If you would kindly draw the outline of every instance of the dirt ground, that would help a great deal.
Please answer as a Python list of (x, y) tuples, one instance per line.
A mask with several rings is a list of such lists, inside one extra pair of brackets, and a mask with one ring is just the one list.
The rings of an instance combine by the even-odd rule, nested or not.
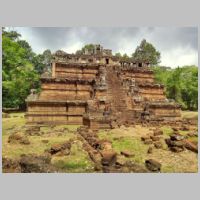
[[(3, 118), (2, 145), (3, 143), (2, 153), (2, 157), (7, 159), (16, 160), (20, 159), (21, 155), (26, 154), (43, 155), (52, 145), (59, 144), (63, 142), (71, 140), (72, 141), (72, 146), (69, 155), (62, 155), (56, 154), (51, 156), (51, 164), (63, 172), (83, 173), (84, 172), (95, 172), (95, 166), (88, 154), (83, 147), (83, 142), (78, 138), (76, 129), (80, 126), (72, 125), (67, 125), (47, 127), (41, 127), (38, 134), (30, 135), (26, 133), (24, 113), (13, 113), (9, 114), (9, 118)], [(141, 139), (142, 136), (147, 136), (152, 134), (155, 128), (150, 126), (146, 127), (142, 127), (141, 125), (134, 125), (136, 126), (128, 127), (122, 126), (118, 128), (110, 130), (98, 130), (98, 138), (108, 140), (112, 142), (112, 147), (117, 153), (118, 157), (125, 160), (129, 160), (139, 164), (144, 165), (146, 159), (153, 159), (162, 164), (161, 172), (166, 173), (174, 172), (178, 173), (185, 172), (198, 172), (198, 154), (186, 149), (183, 151), (178, 153), (170, 151), (164, 140), (169, 137), (173, 132), (172, 128), (168, 126), (164, 126), (160, 128), (163, 132), (160, 141), (162, 144), (162, 148), (156, 148), (151, 144), (145, 144)], [(15, 133), (25, 137), (29, 142), (28, 144), (24, 144), (17, 142), (8, 142), (10, 136)], [(183, 117), (188, 118), (198, 118), (197, 112), (183, 112)], [(134, 154), (134, 156), (129, 158), (125, 157), (119, 153), (123, 151), (128, 151)], [(197, 143), (198, 141), (198, 137), (191, 137), (190, 140)], [(183, 135), (187, 135), (191, 130), (179, 132)], [(151, 154), (147, 153), (150, 146), (153, 150)], [(3, 172), (9, 172), (8, 170)]]

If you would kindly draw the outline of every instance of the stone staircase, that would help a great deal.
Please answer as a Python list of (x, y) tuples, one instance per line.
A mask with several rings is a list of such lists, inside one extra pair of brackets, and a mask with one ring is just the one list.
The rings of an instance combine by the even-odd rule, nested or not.
[(134, 122), (135, 116), (135, 111), (133, 110), (129, 110), (128, 108), (126, 98), (127, 100), (127, 91), (122, 84), (122, 80), (121, 82), (120, 80), (112, 66), (107, 66), (106, 70), (107, 70), (106, 80), (107, 84), (107, 101), (108, 99), (111, 103), (111, 109), (113, 116), (117, 116), (117, 118), (119, 122), (124, 123), (125, 121)]
[(119, 78), (114, 70), (111, 66), (107, 66), (107, 73), (106, 77), (107, 87), (107, 101), (108, 99), (111, 103), (111, 108), (113, 112), (123, 112), (127, 109), (126, 100), (126, 95), (127, 95), (125, 90), (122, 85), (120, 80), (119, 79)]

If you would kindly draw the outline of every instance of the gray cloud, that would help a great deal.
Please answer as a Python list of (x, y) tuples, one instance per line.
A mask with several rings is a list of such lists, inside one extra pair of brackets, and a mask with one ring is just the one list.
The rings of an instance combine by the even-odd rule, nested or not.
[(130, 55), (134, 52), (135, 49), (140, 43), (143, 38), (150, 42), (161, 52), (161, 56), (162, 64), (174, 67), (178, 65), (180, 66), (183, 65), (198, 64), (198, 32), (197, 28), (193, 27), (141, 27), (143, 28), (135, 27), (122, 27), (118, 28), (98, 27), (71, 27), (66, 28), (40, 27), (17, 27), (16, 30), (22, 34), (22, 38), (26, 39), (30, 44), (36, 53), (42, 53), (45, 49), (49, 49), (54, 52), (59, 49), (62, 49), (70, 53), (74, 52), (85, 44), (90, 43), (98, 43), (103, 44), (104, 48), (108, 48), (112, 49), (114, 53), (117, 52), (126, 53)]

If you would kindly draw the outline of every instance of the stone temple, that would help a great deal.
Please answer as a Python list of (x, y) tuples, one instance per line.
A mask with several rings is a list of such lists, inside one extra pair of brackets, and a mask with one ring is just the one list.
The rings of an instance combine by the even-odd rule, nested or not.
[(31, 90), (31, 94), (26, 98), (27, 106), (26, 120), (28, 124), (75, 124), (86, 125), (93, 129), (106, 128), (111, 128), (115, 123), (120, 124), (134, 124), (147, 122), (148, 123), (165, 123), (175, 121), (180, 119), (180, 106), (172, 100), (167, 99), (164, 93), (164, 85), (156, 84), (154, 78), (154, 74), (147, 60), (143, 60), (123, 59), (112, 55), (112, 51), (104, 48), (100, 45), (96, 45), (93, 49), (83, 51), (85, 52), (74, 54), (69, 54), (59, 50), (53, 56), (51, 67), (51, 72), (44, 72), (41, 78), (41, 91), (38, 95), (35, 90)]

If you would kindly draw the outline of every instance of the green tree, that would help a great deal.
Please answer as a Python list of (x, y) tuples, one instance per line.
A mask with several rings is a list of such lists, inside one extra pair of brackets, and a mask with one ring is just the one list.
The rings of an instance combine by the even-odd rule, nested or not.
[(22, 109), (25, 107), (25, 99), (29, 93), (31, 88), (39, 88), (39, 76), (35, 70), (31, 59), (36, 55), (32, 52), (31, 48), (27, 42), (23, 40), (20, 41), (20, 34), (14, 31), (8, 33), (4, 28), (2, 36), (2, 74), (3, 82), (2, 86), (3, 100), (3, 107), (18, 107)]
[(50, 50), (49, 49), (45, 50), (42, 54), (37, 54), (39, 55), (34, 56), (33, 61), (34, 67), (35, 65), (35, 70), (40, 74), (42, 74), (45, 70), (49, 70), (50, 72), (50, 66), (52, 59), (52, 55)]
[(116, 57), (121, 58), (122, 58), (122, 56), (120, 52), (119, 52), (115, 54)]
[(180, 77), (181, 73), (181, 69), (179, 67), (175, 69), (172, 74), (167, 80), (167, 87), (168, 87), (167, 91), (167, 95), (173, 99), (177, 102), (182, 104), (181, 93), (181, 81)]
[(123, 54), (122, 58), (125, 59), (129, 59), (129, 57), (126, 53), (124, 54)]
[(135, 51), (132, 55), (132, 57), (136, 60), (142, 61), (144, 60), (148, 61), (151, 65), (158, 65), (156, 64), (160, 63), (160, 52), (156, 50), (156, 48), (150, 43), (148, 43), (144, 38), (138, 47), (137, 47)]
[(165, 91), (168, 98), (176, 100), (177, 102), (181, 104), (183, 109), (193, 110), (197, 110), (198, 108), (198, 67), (194, 66), (188, 66), (180, 67), (173, 69), (162, 68), (158, 66), (151, 68), (154, 70), (155, 78), (156, 82), (161, 83), (165, 85)]
[(51, 64), (52, 56), (51, 51), (48, 49), (47, 49), (42, 53), (44, 54), (42, 54), (44, 59), (43, 62), (46, 66), (49, 66)]
[(82, 47), (81, 51), (83, 52), (87, 49), (89, 51), (93, 50), (95, 47), (95, 45), (93, 44), (87, 44), (83, 47)]

